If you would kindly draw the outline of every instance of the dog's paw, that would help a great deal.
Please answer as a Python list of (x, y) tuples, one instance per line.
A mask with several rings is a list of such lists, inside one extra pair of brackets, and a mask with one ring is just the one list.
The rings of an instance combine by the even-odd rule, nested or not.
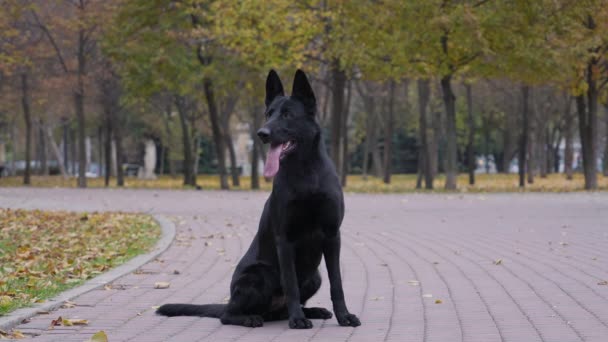
[(359, 319), (356, 315), (348, 313), (346, 314), (340, 315), (338, 316), (337, 314), (337, 318), (339, 325), (344, 326), (349, 326), (356, 327), (361, 325), (361, 323)]
[(252, 315), (245, 317), (243, 321), (243, 326), (248, 327), (262, 327), (263, 325), (263, 320), (262, 316), (256, 315)]
[(313, 307), (311, 308), (302, 308), (303, 311), (306, 317), (306, 318), (311, 319), (324, 319), (324, 320), (332, 318), (333, 316), (332, 312), (324, 308), (318, 307)]
[(312, 322), (308, 319), (304, 318), (289, 318), (289, 327), (292, 329), (309, 329), (313, 327), (313, 326)]

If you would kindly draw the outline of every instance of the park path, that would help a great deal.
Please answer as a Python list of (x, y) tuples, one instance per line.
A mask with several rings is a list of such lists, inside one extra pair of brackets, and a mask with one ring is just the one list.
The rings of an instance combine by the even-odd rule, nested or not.
[[(525, 342), (542, 341), (608, 341), (608, 228), (608, 194), (507, 194), (377, 195), (347, 194), (346, 199), (347, 211), (342, 230), (343, 238), (342, 259), (346, 297), (350, 310), (361, 318), (362, 326), (355, 328), (338, 327), (336, 320), (315, 320), (312, 330), (288, 330), (286, 322), (273, 322), (256, 329), (221, 325), (217, 319), (189, 317), (168, 318), (155, 315), (152, 307), (168, 302), (212, 303), (226, 301), (232, 269), (252, 239), (267, 193), (186, 191), (31, 189), (0, 189), (0, 207), (54, 209), (82, 211), (116, 210), (146, 212), (166, 215), (176, 223), (177, 235), (171, 247), (156, 260), (114, 282), (112, 289), (95, 290), (75, 299), (76, 307), (35, 317), (17, 329), (36, 337), (35, 341), (83, 341), (99, 330), (105, 330), (110, 341), (419, 341), (431, 342), (476, 341), (482, 342), (505, 341)], [(58, 316), (87, 319), (91, 324), (81, 327), (59, 327), (47, 331), (51, 320)], [(331, 307), (328, 285), (327, 280), (309, 305)], [(162, 290), (152, 288), (156, 281), (171, 282), (170, 288)]]

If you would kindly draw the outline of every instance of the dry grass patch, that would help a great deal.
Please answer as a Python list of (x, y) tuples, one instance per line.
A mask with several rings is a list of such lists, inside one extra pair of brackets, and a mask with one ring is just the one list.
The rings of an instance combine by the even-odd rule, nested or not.
[[(458, 176), (458, 192), (518, 192), (522, 191), (539, 192), (560, 192), (583, 191), (584, 187), (583, 174), (574, 174), (574, 180), (567, 180), (563, 174), (552, 174), (545, 178), (536, 177), (534, 184), (526, 184), (524, 191), (518, 187), (518, 174), (476, 174), (476, 184), (472, 186), (468, 185), (468, 177), (465, 173)], [(359, 175), (349, 175), (347, 181), (346, 192), (364, 193), (398, 193), (426, 191), (416, 189), (416, 175), (393, 175), (391, 184), (384, 184), (380, 178), (370, 176), (365, 179)], [(183, 182), (181, 177), (162, 176), (155, 180), (145, 180), (134, 178), (125, 178), (125, 188), (148, 189), (184, 189)], [(32, 187), (76, 187), (76, 178), (63, 179), (59, 176), (32, 176)], [(215, 175), (198, 175), (197, 184), (203, 188), (215, 190), (219, 189), (219, 177)], [(22, 186), (22, 177), (9, 177), (0, 179), (0, 187), (15, 186)], [(230, 187), (236, 190), (250, 190), (251, 177), (241, 177), (239, 187)], [(96, 188), (104, 187), (103, 178), (90, 178), (88, 182), (89, 187)], [(443, 186), (446, 179), (441, 175), (435, 179), (435, 192), (444, 192)], [(598, 174), (599, 190), (608, 190), (608, 178)], [(260, 179), (261, 190), (269, 191), (273, 183)], [(112, 179), (110, 188), (116, 188), (114, 179)]]
[(150, 249), (154, 244), (160, 235), (160, 228), (150, 216), (118, 213), (77, 213), (0, 209), (0, 316), (17, 308), (42, 301), (83, 282)]

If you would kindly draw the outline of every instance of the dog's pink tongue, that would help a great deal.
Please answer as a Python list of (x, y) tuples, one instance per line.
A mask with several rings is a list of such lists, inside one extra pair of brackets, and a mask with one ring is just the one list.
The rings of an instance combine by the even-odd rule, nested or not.
[(269, 178), (274, 177), (277, 173), (279, 169), (279, 163), (280, 155), (284, 144), (278, 144), (276, 145), (271, 145), (269, 150), (267, 154), (266, 161), (264, 168), (264, 177)]

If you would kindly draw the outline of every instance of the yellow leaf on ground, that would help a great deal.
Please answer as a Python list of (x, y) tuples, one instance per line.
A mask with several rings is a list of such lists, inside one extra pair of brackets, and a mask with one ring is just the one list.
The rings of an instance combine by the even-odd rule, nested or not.
[(102, 330), (103, 331), (99, 331), (96, 333), (87, 341), (85, 342), (108, 342), (108, 339), (106, 333)]
[(70, 325), (88, 325), (89, 323), (89, 321), (85, 319), (65, 319), (63, 320), (69, 322)]
[(77, 305), (75, 303), (70, 301), (66, 301), (61, 307), (62, 308), (73, 308)]
[(442, 304), (442, 300), (438, 299), (436, 301), (435, 299), (435, 304)]
[(494, 264), (497, 265), (501, 265), (502, 263), (502, 259), (498, 259), (494, 261)]
[(12, 332), (12, 336), (10, 336), (14, 339), (22, 339), (26, 338), (26, 336), (18, 330), (13, 330)]

